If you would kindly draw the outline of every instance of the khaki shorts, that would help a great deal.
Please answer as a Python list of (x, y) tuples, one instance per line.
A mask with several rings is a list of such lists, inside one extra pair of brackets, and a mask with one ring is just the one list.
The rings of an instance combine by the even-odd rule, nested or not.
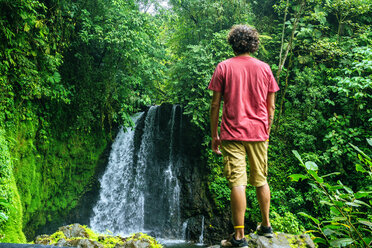
[(266, 141), (253, 142), (243, 141), (231, 141), (223, 140), (222, 143), (221, 148), (224, 158), (223, 157), (224, 165), (224, 174), (229, 182), (229, 186), (230, 188), (238, 186), (247, 186), (246, 154), (248, 156), (249, 164), (250, 171), (249, 182), (252, 186), (259, 187), (264, 186), (267, 182), (267, 176), (268, 172), (267, 157), (268, 142)]

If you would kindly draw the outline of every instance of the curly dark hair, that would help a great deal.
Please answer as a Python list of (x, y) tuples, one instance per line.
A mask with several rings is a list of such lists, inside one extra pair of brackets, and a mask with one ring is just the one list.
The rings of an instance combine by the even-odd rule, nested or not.
[(252, 27), (245, 25), (234, 25), (231, 29), (228, 35), (228, 41), (230, 45), (231, 45), (233, 49), (235, 54), (238, 55), (246, 53), (253, 53), (258, 50), (259, 42), (259, 35), (256, 29)]

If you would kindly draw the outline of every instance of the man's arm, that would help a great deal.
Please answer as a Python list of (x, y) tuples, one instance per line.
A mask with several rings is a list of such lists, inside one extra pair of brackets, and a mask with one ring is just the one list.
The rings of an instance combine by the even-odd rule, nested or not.
[(267, 96), (267, 103), (268, 121), (268, 129), (267, 131), (270, 136), (271, 127), (273, 123), (275, 111), (275, 92), (269, 92)]
[(213, 96), (210, 109), (210, 123), (212, 142), (212, 149), (215, 153), (220, 155), (221, 153), (222, 152), (218, 149), (221, 143), (221, 141), (219, 137), (218, 130), (219, 113), (220, 107), (222, 94), (221, 92), (213, 91)]

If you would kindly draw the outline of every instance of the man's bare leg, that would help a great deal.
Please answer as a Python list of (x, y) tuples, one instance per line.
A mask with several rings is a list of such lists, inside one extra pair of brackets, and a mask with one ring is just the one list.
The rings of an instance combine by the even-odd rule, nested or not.
[[(233, 225), (236, 226), (244, 226), (244, 221), (246, 206), (246, 196), (245, 192), (246, 186), (236, 186), (238, 187), (233, 187), (231, 190), (231, 205), (232, 211)], [(244, 228), (239, 228), (235, 229), (235, 238), (238, 240), (244, 238)]]
[(266, 184), (260, 187), (256, 187), (256, 193), (257, 197), (260, 207), (262, 217), (262, 221), (261, 225), (267, 227), (271, 226), (269, 218), (270, 203), (271, 195), (269, 186), (266, 182)]

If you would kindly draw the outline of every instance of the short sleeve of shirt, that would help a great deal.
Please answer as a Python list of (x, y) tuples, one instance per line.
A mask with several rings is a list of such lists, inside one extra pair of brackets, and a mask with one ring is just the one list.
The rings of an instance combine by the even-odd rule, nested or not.
[(268, 82), (269, 80), (268, 87), (268, 92), (276, 92), (280, 89), (276, 81), (270, 68), (269, 66), (268, 71)]
[(210, 90), (219, 92), (223, 92), (224, 87), (223, 80), (222, 69), (220, 64), (218, 64), (215, 70), (209, 85), (208, 88)]

